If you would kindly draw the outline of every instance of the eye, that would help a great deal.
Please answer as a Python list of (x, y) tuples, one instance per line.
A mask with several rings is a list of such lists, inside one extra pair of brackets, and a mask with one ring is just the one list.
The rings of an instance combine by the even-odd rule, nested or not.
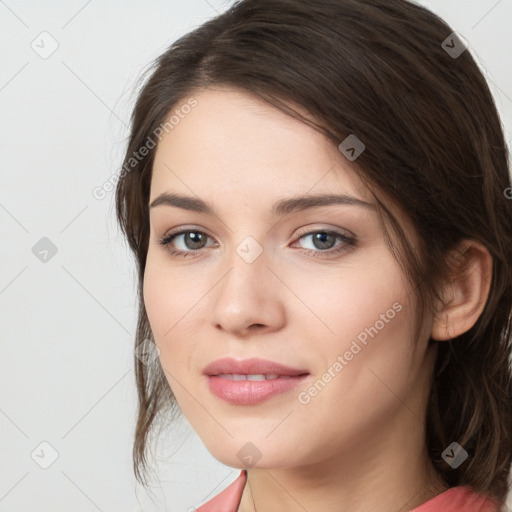
[[(319, 256), (336, 254), (340, 252), (349, 250), (352, 247), (356, 245), (356, 238), (333, 230), (318, 230), (306, 233), (299, 236), (299, 240), (304, 240), (309, 238), (314, 248), (306, 249), (300, 251), (306, 254), (315, 257)], [(340, 244), (336, 245), (336, 240), (341, 240)]]
[[(184, 229), (180, 229), (166, 235), (157, 242), (166, 247), (171, 254), (177, 256), (186, 256), (193, 255), (205, 247), (204, 243), (209, 236), (205, 233), (199, 230)], [(174, 246), (175, 240), (179, 240), (181, 236), (181, 246), (186, 248), (184, 249), (176, 249)]]
[[(205, 232), (198, 230), (181, 228), (166, 235), (157, 241), (159, 244), (165, 246), (167, 250), (172, 256), (181, 257), (194, 257), (201, 253), (206, 246), (205, 244), (210, 237)], [(298, 240), (306, 239), (310, 237), (314, 247), (309, 249), (302, 247), (301, 253), (316, 257), (326, 255), (336, 254), (347, 250), (356, 245), (356, 238), (333, 230), (318, 230), (308, 232), (300, 235)], [(341, 240), (340, 244), (336, 245), (336, 240)], [(176, 245), (181, 246), (181, 248), (175, 248)]]

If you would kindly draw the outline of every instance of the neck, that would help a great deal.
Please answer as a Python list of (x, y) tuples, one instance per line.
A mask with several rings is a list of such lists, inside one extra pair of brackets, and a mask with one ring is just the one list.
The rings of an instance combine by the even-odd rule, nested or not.
[(283, 512), (295, 512), (305, 510), (309, 512), (334, 512), (347, 511), (354, 512), (381, 511), (406, 512), (419, 506), (449, 488), (435, 472), (427, 456), (424, 440), (424, 431), (414, 422), (409, 428), (417, 427), (416, 435), (397, 435), (397, 429), (389, 428), (396, 442), (376, 435), (373, 440), (353, 445), (340, 456), (307, 466), (287, 468), (249, 469), (238, 512), (267, 512), (274, 509)]
[(371, 486), (364, 491), (352, 489), (351, 492), (343, 492), (339, 484), (336, 488), (326, 485), (319, 487), (313, 487), (311, 481), (303, 483), (302, 487), (289, 485), (290, 478), (283, 477), (283, 471), (262, 470), (266, 475), (256, 475), (251, 471), (248, 477), (238, 512), (264, 512), (270, 510), (279, 510), (283, 512), (303, 510), (310, 512), (337, 512), (348, 510), (352, 512), (382, 511), (407, 512), (418, 507), (446, 490), (448, 486), (436, 475), (427, 476), (413, 487), (405, 487), (403, 481), (400, 486), (385, 488), (379, 487), (379, 482), (371, 481)]

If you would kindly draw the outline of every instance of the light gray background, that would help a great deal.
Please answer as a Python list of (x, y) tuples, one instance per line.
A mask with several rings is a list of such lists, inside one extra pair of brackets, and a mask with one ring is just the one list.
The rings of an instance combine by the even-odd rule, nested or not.
[[(236, 478), (240, 472), (213, 459), (185, 420), (162, 439), (159, 455), (159, 482), (151, 496), (136, 484), (132, 473), (131, 448), (136, 399), (132, 363), (132, 348), (135, 325), (135, 266), (114, 221), (113, 192), (101, 201), (94, 198), (91, 191), (118, 172), (125, 147), (135, 82), (141, 71), (175, 39), (227, 7), (222, 0), (87, 1), (83, 0), (45, 2), (0, 0), (0, 42), (2, 61), (0, 72), (0, 309), (1, 313), (0, 432), (0, 511), (159, 511), (185, 512), (207, 500)], [(511, 0), (424, 0), (419, 3), (431, 8), (466, 38), (491, 84), (509, 140), (512, 132)], [(58, 252), (44, 264), (31, 251), (42, 237), (50, 238)], [(42, 32), (47, 31), (59, 46), (46, 60), (30, 47), (45, 38), (46, 52), (52, 43)], [(52, 449), (59, 456), (47, 470), (38, 465), (52, 462)]]

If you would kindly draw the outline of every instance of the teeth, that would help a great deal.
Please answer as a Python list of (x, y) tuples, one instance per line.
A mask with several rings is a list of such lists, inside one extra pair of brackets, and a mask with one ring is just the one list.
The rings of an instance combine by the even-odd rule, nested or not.
[(216, 376), (219, 377), (237, 381), (244, 380), (259, 381), (275, 379), (279, 378), (279, 375), (275, 374), (270, 374), (266, 375), (262, 374), (248, 374), (250, 375), (242, 374), (220, 374)]

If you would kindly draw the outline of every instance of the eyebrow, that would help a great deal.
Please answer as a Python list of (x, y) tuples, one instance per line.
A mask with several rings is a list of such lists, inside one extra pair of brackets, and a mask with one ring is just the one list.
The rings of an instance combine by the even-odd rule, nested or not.
[[(376, 205), (365, 201), (356, 197), (343, 194), (317, 194), (319, 195), (297, 196), (279, 200), (273, 204), (271, 211), (272, 216), (282, 216), (294, 212), (303, 211), (310, 208), (333, 205), (351, 205), (363, 207), (374, 210), (376, 209)], [(216, 211), (213, 205), (198, 198), (171, 193), (162, 193), (151, 202), (150, 208), (154, 208), (162, 205), (169, 206), (206, 214), (218, 216)]]

